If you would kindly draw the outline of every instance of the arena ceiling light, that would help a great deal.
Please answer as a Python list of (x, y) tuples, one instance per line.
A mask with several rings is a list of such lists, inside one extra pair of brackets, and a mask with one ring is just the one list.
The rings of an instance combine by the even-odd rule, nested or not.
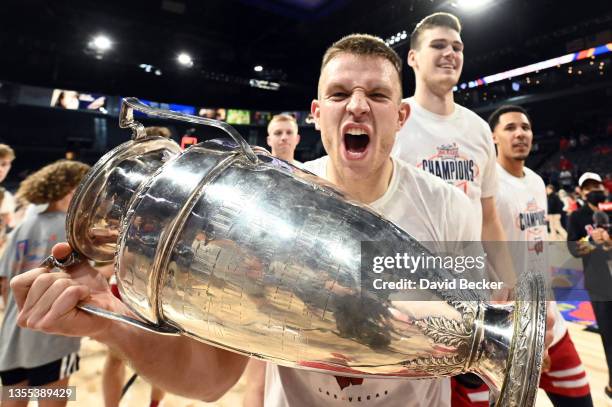
[(253, 66), (255, 67), (253, 68), (255, 72), (262, 72), (263, 70), (263, 66), (259, 65), (255, 65), (257, 66)]
[(184, 52), (181, 52), (177, 57), (177, 59), (178, 63), (186, 67), (192, 67), (194, 63), (192, 57), (188, 54)]
[(109, 37), (101, 34), (93, 38), (89, 45), (92, 48), (100, 52), (104, 52), (108, 50), (112, 47), (112, 42)]
[(408, 33), (404, 30), (400, 32), (399, 32), (385, 40), (385, 43), (390, 46), (397, 44), (401, 42), (403, 43), (408, 37)]
[(453, 6), (467, 11), (474, 11), (482, 8), (492, 2), (489, 0), (454, 0), (452, 3)]
[(161, 76), (163, 74), (162, 73), (161, 69), (149, 64), (141, 64), (140, 63), (139, 68), (143, 69), (146, 73), (153, 73), (157, 76)]
[(280, 84), (276, 82), (269, 81), (256, 79), (250, 79), (249, 81), (249, 85), (256, 88), (270, 90), (276, 91), (280, 89)]

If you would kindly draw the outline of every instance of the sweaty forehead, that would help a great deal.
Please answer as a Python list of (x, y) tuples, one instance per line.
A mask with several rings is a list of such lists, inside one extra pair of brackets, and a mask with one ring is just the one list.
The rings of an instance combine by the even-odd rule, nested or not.
[(341, 53), (330, 60), (321, 73), (319, 84), (319, 91), (323, 92), (333, 87), (341, 87), (349, 89), (360, 87), (367, 89), (387, 88), (393, 90), (401, 87), (398, 73), (392, 63), (388, 60), (379, 56), (369, 56)]

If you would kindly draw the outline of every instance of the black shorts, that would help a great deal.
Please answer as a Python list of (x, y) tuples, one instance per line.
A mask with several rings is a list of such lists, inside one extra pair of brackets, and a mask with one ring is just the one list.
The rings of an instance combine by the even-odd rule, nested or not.
[(72, 353), (63, 358), (41, 366), (32, 368), (18, 368), (0, 372), (0, 377), (3, 386), (11, 386), (21, 382), (27, 381), (27, 385), (32, 386), (42, 386), (65, 378), (69, 376), (73, 373), (79, 370), (79, 364), (80, 358), (77, 353)]

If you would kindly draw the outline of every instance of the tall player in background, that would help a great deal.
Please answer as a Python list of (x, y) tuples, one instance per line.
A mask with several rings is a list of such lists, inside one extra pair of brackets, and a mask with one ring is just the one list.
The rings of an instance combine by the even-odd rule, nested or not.
[[(517, 269), (542, 269), (535, 272), (545, 272), (547, 264), (543, 244), (547, 237), (546, 215), (547, 211), (547, 199), (545, 185), (541, 177), (524, 165), (531, 149), (533, 136), (531, 121), (527, 113), (522, 107), (507, 105), (499, 108), (489, 117), (489, 123), (497, 149), (498, 190), (496, 196), (496, 206), (506, 234), (512, 243), (513, 258), (523, 264), (515, 264)], [(555, 302), (550, 302), (555, 313), (554, 340), (548, 351), (550, 357), (549, 365), (541, 375), (540, 387), (545, 390), (554, 407), (579, 406), (593, 406), (592, 400), (585, 370), (570, 337), (566, 324), (557, 307)], [(479, 389), (470, 389), (456, 384), (453, 390), (453, 406), (468, 406), (489, 407), (489, 389), (483, 384)]]
[(481, 228), (483, 241), (504, 241), (505, 237), (496, 213), (494, 198), (497, 184), (495, 150), (487, 123), (474, 113), (454, 102), (453, 89), (460, 77), (463, 65), (463, 44), (460, 37), (461, 25), (456, 16), (446, 13), (434, 13), (418, 23), (411, 35), (408, 63), (415, 73), (416, 83), (414, 96), (403, 100), (410, 105), (411, 116), (398, 133), (393, 153), (397, 157), (441, 178), (463, 190), (471, 200), (480, 222), (474, 227)]
[[(417, 24), (410, 37), (410, 49), (407, 60), (415, 75), (415, 92), (413, 96), (402, 101), (410, 106), (411, 115), (397, 135), (392, 155), (423, 170), (439, 177), (462, 190), (470, 199), (477, 221), (473, 226), (478, 232), (495, 272), (506, 274), (494, 278), (505, 282), (504, 287), (512, 288), (515, 283), (514, 273), (507, 270), (504, 266), (510, 263), (509, 254), (498, 245), (494, 251), (486, 241), (506, 241), (505, 235), (497, 214), (494, 200), (497, 184), (495, 149), (488, 124), (472, 111), (454, 102), (453, 87), (457, 84), (462, 71), (464, 45), (461, 39), (461, 24), (457, 17), (448, 13), (435, 13), (426, 17)], [(483, 382), (472, 373), (453, 378), (453, 382), (458, 380), (472, 387), (480, 387)]]

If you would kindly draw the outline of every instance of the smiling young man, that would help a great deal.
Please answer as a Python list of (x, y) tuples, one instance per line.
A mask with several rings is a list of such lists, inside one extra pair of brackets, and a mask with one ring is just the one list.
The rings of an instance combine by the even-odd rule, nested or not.
[[(408, 64), (414, 71), (416, 83), (414, 96), (403, 100), (410, 106), (411, 116), (398, 133), (393, 155), (404, 161), (440, 178), (464, 192), (471, 201), (471, 210), (476, 215), (473, 227), (478, 233), (477, 240), (481, 240), (493, 267), (490, 271), (492, 280), (504, 281), (507, 288), (512, 288), (516, 281), (514, 273), (505, 267), (509, 261), (509, 255), (502, 246), (485, 243), (506, 240), (502, 225), (498, 217), (494, 198), (497, 186), (496, 161), (495, 149), (488, 124), (472, 111), (454, 102), (453, 88), (458, 82), (462, 71), (464, 59), (464, 45), (461, 39), (461, 23), (455, 15), (440, 12), (429, 15), (417, 24), (410, 37), (410, 48), (407, 60)], [(483, 383), (472, 374), (457, 378), (476, 386)]]
[(497, 183), (494, 145), (486, 122), (471, 111), (454, 102), (453, 88), (458, 82), (462, 70), (464, 45), (461, 39), (461, 24), (455, 15), (444, 13), (434, 13), (418, 23), (411, 35), (408, 63), (415, 73), (416, 83), (414, 96), (404, 101), (410, 105), (412, 117), (400, 130), (394, 149), (395, 156), (432, 174), (461, 189), (471, 200), (478, 219), (475, 227), (482, 230), (481, 236), (483, 241), (503, 241), (505, 237), (496, 213), (494, 198)]
[[(396, 53), (376, 37), (355, 34), (344, 38), (330, 46), (323, 59), (317, 97), (312, 103), (311, 110), (328, 156), (304, 164), (311, 171), (327, 179), (354, 199), (367, 204), (421, 241), (447, 241), (478, 240), (471, 223), (475, 221), (469, 200), (465, 195), (436, 177), (390, 156), (396, 133), (410, 114), (408, 107), (401, 103), (401, 62)], [(216, 348), (186, 337), (166, 337), (144, 332), (136, 328), (88, 314), (76, 308), (77, 303), (93, 294), (98, 305), (120, 313), (125, 313), (125, 306), (114, 298), (98, 275), (84, 262), (67, 272), (49, 273), (47, 269), (37, 268), (11, 281), (20, 311), (18, 322), (24, 327), (75, 336), (89, 336), (111, 346), (126, 357), (137, 371), (151, 382), (173, 393), (209, 401), (220, 398), (240, 377), (249, 358)], [(405, 380), (337, 377), (332, 375), (266, 364), (265, 405), (284, 407), (326, 406), (330, 404), (396, 407), (450, 406), (449, 379)], [(54, 248), (54, 255), (62, 260), (70, 249), (65, 244)], [(431, 205), (431, 202), (444, 202), (444, 205)], [(181, 366), (175, 370), (167, 366)]]
[[(547, 266), (544, 243), (547, 239), (546, 215), (547, 211), (547, 200), (544, 182), (541, 177), (524, 165), (531, 151), (533, 136), (531, 118), (521, 106), (505, 105), (493, 112), (489, 118), (489, 123), (497, 149), (497, 159), (499, 183), (496, 195), (496, 206), (506, 234), (511, 242), (514, 262), (519, 270), (538, 269), (545, 274)], [(550, 359), (546, 371), (541, 374), (540, 388), (544, 389), (555, 407), (589, 407), (593, 406), (590, 390), (584, 367), (571, 339), (564, 320), (555, 302), (551, 301), (549, 305), (555, 316), (555, 323), (553, 329), (554, 339), (548, 351)], [(457, 383), (453, 387), (453, 407), (489, 407), (489, 390), (484, 384), (477, 388), (468, 388)]]

